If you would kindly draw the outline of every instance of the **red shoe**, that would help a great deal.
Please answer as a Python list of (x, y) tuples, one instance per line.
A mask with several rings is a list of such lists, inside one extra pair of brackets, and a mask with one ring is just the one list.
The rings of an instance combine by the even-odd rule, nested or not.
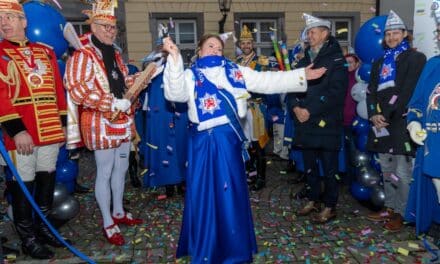
[(108, 242), (114, 245), (121, 246), (126, 243), (122, 235), (121, 234), (119, 227), (115, 224), (109, 226), (105, 228), (103, 228), (105, 238), (109, 241)]
[(143, 223), (143, 220), (138, 218), (133, 218), (132, 214), (130, 213), (125, 213), (125, 215), (121, 218), (117, 218), (113, 216), (112, 217), (115, 224), (124, 224), (130, 226), (138, 225)]

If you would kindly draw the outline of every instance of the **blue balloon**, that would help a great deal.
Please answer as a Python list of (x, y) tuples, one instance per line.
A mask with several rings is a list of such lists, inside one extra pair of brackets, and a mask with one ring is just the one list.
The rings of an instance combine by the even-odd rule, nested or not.
[(357, 149), (361, 151), (362, 152), (366, 152), (367, 150), (366, 145), (367, 147), (368, 135), (369, 134), (360, 134), (356, 136), (355, 142)]
[(25, 3), (23, 6), (27, 21), (26, 36), (32, 42), (41, 42), (53, 47), (55, 53), (58, 58), (62, 56), (66, 51), (68, 47), (68, 44), (63, 35), (63, 29), (66, 23), (66, 21), (62, 14), (50, 5), (43, 2), (34, 0)]
[(352, 124), (352, 131), (357, 135), (364, 134), (368, 134), (368, 133), (370, 129), (370, 122), (366, 119), (364, 119), (358, 116), (357, 116), (353, 119)]
[(56, 168), (56, 181), (59, 182), (63, 183), (67, 185), (71, 184), (71, 182), (74, 182), (78, 174), (79, 168), (77, 160), (73, 160), (68, 159), (62, 163), (59, 163)]
[(365, 22), (360, 28), (355, 38), (355, 51), (359, 58), (365, 63), (371, 63), (382, 56), (383, 56), (384, 52), (382, 44), (384, 33), (385, 24), (387, 17), (386, 15), (374, 17)]
[(365, 82), (365, 83), (369, 83), (370, 79), (370, 77), (372, 65), (367, 63), (363, 63), (358, 70), (358, 74), (361, 80)]
[(139, 71), (138, 67), (132, 64), (127, 64), (128, 72), (129, 75), (132, 75), (138, 72), (139, 72)]
[(371, 195), (371, 188), (367, 187), (366, 187), (355, 181), (356, 182), (353, 182), (350, 189), (352, 196), (356, 199), (360, 201), (366, 201), (370, 199)]
[(64, 144), (63, 146), (59, 148), (59, 152), (57, 160), (57, 167), (62, 165), (62, 164), (68, 160), (68, 158), (69, 154), (67, 149), (66, 148)]

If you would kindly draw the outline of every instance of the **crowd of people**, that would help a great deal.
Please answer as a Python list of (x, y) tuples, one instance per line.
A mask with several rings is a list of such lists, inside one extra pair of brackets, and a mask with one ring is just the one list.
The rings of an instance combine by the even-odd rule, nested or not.
[[(60, 144), (81, 145), (93, 152), (96, 165), (95, 197), (102, 216), (102, 232), (108, 242), (118, 246), (126, 244), (119, 225), (136, 225), (144, 223), (123, 208), (125, 178), (130, 165), (132, 149), (138, 149), (143, 187), (163, 187), (165, 191), (158, 199), (170, 198), (176, 190), (185, 194), (184, 208), (181, 231), (176, 257), (189, 256), (194, 263), (249, 263), (257, 251), (257, 245), (248, 191), (258, 191), (266, 186), (266, 150), (273, 134), (274, 152), (287, 162), (289, 167), (302, 171), (299, 181), (305, 180), (305, 187), (299, 198), (304, 198), (303, 207), (297, 209), (297, 216), (308, 217), (315, 223), (324, 224), (336, 217), (340, 184), (350, 185), (354, 180), (354, 171), (347, 162), (344, 176), (340, 180), (340, 151), (343, 144), (348, 154), (353, 142), (351, 123), (356, 114), (356, 103), (350, 95), (361, 62), (354, 52), (344, 52), (336, 38), (332, 36), (330, 21), (306, 14), (302, 51), (292, 62), (292, 70), (280, 71), (270, 58), (256, 54), (252, 32), (245, 24), (242, 28), (238, 45), (242, 53), (232, 60), (224, 56), (225, 40), (217, 34), (206, 34), (200, 39), (191, 64), (185, 68), (178, 46), (161, 31), (154, 51), (143, 59), (143, 69), (154, 63), (154, 74), (144, 79), (142, 73), (131, 74), (114, 44), (117, 29), (112, 1), (97, 1), (87, 13), (91, 31), (79, 37), (80, 46), (68, 58), (63, 84), (54, 53), (50, 46), (29, 42), (25, 35), (27, 23), (21, 4), (16, 0), (0, 0), (0, 78), (0, 119), (4, 143), (25, 186), (29, 190), (42, 213), (47, 216), (51, 210), (55, 180), (55, 166)], [(401, 230), (405, 219), (416, 222), (419, 231), (426, 231), (432, 221), (439, 221), (439, 213), (440, 173), (434, 164), (440, 156), (433, 146), (437, 143), (439, 101), (438, 58), (429, 61), (425, 68), (426, 56), (411, 47), (411, 39), (403, 20), (391, 10), (386, 22), (383, 41), (384, 55), (373, 63), (367, 95), (368, 117), (372, 127), (368, 137), (368, 150), (379, 154), (386, 199), (384, 208), (367, 216), (371, 221), (383, 221), (385, 229), (395, 232)], [(47, 245), (55, 247), (64, 246), (38, 217), (33, 217), (32, 208), (14, 177), (6, 182), (11, 195), (14, 223), (24, 253), (36, 259), (50, 259), (55, 255)], [(136, 100), (125, 95), (136, 82), (147, 88)], [(283, 139), (291, 137), (288, 148), (279, 144)], [(419, 204), (434, 199), (429, 210)], [(423, 177), (411, 184), (415, 171)], [(80, 120), (73, 125), (67, 120)]]

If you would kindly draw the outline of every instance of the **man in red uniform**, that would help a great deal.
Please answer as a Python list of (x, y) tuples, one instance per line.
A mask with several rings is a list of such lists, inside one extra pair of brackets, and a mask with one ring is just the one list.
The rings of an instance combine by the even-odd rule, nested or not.
[[(17, 0), (0, 0), (0, 33), (3, 39), (0, 43), (0, 123), (3, 130), (3, 137), (7, 150), (28, 190), (32, 193), (43, 214), (47, 215), (50, 211), (53, 199), (56, 162), (60, 144), (64, 142), (66, 107), (63, 84), (56, 61), (56, 56), (51, 47), (41, 44), (29, 42), (24, 34), (27, 23), (22, 7)], [(59, 247), (63, 246), (37, 216), (33, 222), (31, 206), (15, 179), (7, 183), (12, 195), (12, 204), (15, 227), (22, 243), (23, 252), (34, 258), (45, 259), (52, 258), (55, 254), (44, 245)]]

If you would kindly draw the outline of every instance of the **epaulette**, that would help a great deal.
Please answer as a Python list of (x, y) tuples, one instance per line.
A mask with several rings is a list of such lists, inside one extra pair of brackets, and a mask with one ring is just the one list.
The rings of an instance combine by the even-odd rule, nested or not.
[(40, 42), (35, 42), (35, 43), (46, 47), (52, 50), (54, 50), (54, 48), (46, 43)]
[(258, 57), (258, 61), (257, 63), (263, 66), (268, 66), (269, 64), (269, 58), (267, 56), (261, 55)]

